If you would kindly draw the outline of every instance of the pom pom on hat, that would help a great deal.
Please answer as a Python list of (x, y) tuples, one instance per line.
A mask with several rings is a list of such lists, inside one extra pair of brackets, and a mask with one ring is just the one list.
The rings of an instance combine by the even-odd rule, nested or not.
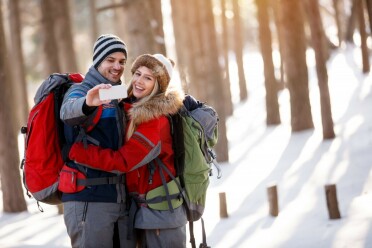
[(94, 45), (93, 52), (93, 65), (96, 69), (100, 65), (103, 60), (109, 55), (115, 52), (120, 52), (124, 53), (127, 58), (127, 51), (126, 44), (118, 37), (114, 35), (110, 34), (104, 34), (99, 37), (96, 41)]
[(161, 54), (154, 54), (153, 57), (154, 57), (164, 65), (168, 74), (169, 78), (171, 79), (172, 77), (174, 62), (172, 61), (168, 58)]
[(170, 59), (161, 54), (143, 54), (145, 55), (141, 55), (133, 62), (131, 70), (132, 74), (134, 74), (137, 69), (141, 66), (144, 66), (150, 69), (151, 69), (159, 84), (161, 92), (165, 92), (170, 82), (172, 76), (174, 63), (173, 60)]

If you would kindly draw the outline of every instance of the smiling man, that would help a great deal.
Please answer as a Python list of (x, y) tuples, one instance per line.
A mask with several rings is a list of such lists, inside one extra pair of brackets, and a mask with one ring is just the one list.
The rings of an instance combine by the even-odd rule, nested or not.
[[(127, 241), (127, 213), (124, 175), (102, 171), (98, 168), (93, 169), (88, 166), (68, 160), (61, 173), (71, 173), (71, 177), (65, 176), (59, 178), (71, 178), (65, 182), (60, 182), (60, 185), (67, 185), (68, 190), (59, 188), (63, 193), (62, 198), (64, 209), (64, 217), (66, 228), (71, 240), (71, 247), (113, 247), (114, 228), (117, 224), (120, 241), (120, 247), (135, 247), (135, 237)], [(60, 116), (65, 125), (65, 136), (68, 144), (73, 144), (78, 137), (84, 136), (88, 144), (91, 142), (103, 148), (109, 148), (116, 150), (123, 145), (123, 141), (125, 126), (123, 111), (118, 105), (118, 100), (107, 101), (102, 105), (98, 107), (93, 104), (87, 92), (97, 85), (102, 84), (121, 85), (121, 77), (124, 72), (127, 56), (127, 49), (125, 43), (117, 36), (110, 34), (106, 34), (99, 37), (93, 47), (93, 63), (81, 84), (73, 85), (65, 95), (61, 109)], [(77, 177), (82, 178), (83, 184), (75, 182)], [(71, 188), (76, 190), (71, 192)]]

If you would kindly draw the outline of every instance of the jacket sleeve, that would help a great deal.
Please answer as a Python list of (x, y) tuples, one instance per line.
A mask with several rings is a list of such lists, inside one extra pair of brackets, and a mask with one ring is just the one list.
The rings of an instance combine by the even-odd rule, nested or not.
[(61, 108), (60, 113), (60, 119), (66, 124), (71, 125), (82, 125), (87, 127), (92, 126), (97, 122), (97, 120), (102, 112), (102, 106), (98, 107), (88, 115), (83, 112), (83, 107), (86, 97), (87, 92), (92, 86), (84, 81), (83, 83), (74, 85), (66, 92)]
[[(147, 164), (154, 159), (159, 156), (161, 149), (161, 144), (158, 131), (154, 130), (153, 128), (157, 127), (156, 121), (149, 123), (141, 124), (129, 140), (117, 151), (110, 149), (104, 149), (94, 145), (90, 145), (85, 149), (83, 143), (77, 143), (72, 146), (69, 154), (69, 158), (87, 167), (106, 171), (116, 173), (118, 172), (125, 173), (135, 170)], [(143, 132), (147, 130), (153, 130), (150, 132)], [(151, 133), (150, 137), (145, 135)]]
[(102, 149), (101, 147), (93, 145), (89, 145), (85, 150), (83, 143), (75, 143), (71, 148), (69, 154), (69, 158), (73, 160), (78, 163), (82, 164), (87, 167), (115, 173), (115, 172), (119, 172), (124, 173), (128, 171), (124, 163), (124, 159), (122, 155), (119, 151), (115, 151), (110, 149)]

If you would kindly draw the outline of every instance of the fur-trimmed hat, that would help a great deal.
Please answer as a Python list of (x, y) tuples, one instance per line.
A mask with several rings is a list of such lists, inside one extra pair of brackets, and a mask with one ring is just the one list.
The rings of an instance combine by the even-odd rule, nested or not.
[(165, 92), (168, 86), (172, 76), (174, 61), (168, 58), (161, 54), (143, 54), (145, 55), (141, 55), (133, 62), (131, 70), (132, 74), (134, 74), (137, 69), (141, 66), (144, 66), (150, 69), (153, 73), (157, 80), (159, 84), (160, 90), (161, 92)]
[(97, 68), (107, 56), (115, 52), (120, 52), (124, 53), (127, 58), (127, 51), (126, 44), (118, 37), (114, 35), (110, 34), (104, 34), (99, 37), (96, 41), (94, 45), (93, 52), (93, 65), (96, 69)]

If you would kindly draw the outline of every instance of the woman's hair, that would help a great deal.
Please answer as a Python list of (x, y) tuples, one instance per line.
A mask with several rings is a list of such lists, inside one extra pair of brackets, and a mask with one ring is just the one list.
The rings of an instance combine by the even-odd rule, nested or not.
[[(151, 98), (160, 93), (160, 87), (157, 79), (155, 79), (155, 81), (153, 89), (149, 95), (142, 98), (137, 101), (138, 105), (139, 104), (149, 101)], [(133, 134), (135, 131), (137, 127), (132, 120), (130, 120), (126, 135), (126, 140), (130, 140), (129, 139)], [(130, 85), (128, 88), (128, 97), (132, 97), (133, 95), (133, 77), (130, 84)]]

